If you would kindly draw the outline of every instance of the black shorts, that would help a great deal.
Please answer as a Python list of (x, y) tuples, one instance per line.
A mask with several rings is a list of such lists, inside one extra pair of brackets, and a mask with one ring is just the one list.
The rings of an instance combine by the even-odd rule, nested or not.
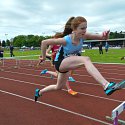
[(55, 65), (55, 61), (53, 60), (52, 59), (52, 64)]
[(3, 54), (0, 54), (0, 58), (3, 58)]
[(59, 71), (59, 68), (61, 63), (63, 59), (61, 59), (57, 61), (54, 61), (55, 68), (58, 72), (63, 73), (67, 73), (68, 71), (63, 72)]

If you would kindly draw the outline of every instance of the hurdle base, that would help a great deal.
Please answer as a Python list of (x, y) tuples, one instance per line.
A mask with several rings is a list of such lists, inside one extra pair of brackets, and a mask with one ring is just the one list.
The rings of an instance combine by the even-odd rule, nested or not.
[(0, 69), (0, 71), (4, 71), (4, 69)]
[(19, 66), (14, 66), (15, 69), (19, 68), (17, 67)]
[[(118, 124), (121, 125), (125, 125), (125, 121), (118, 119)], [(106, 115), (106, 120), (110, 121), (114, 121), (113, 120), (111, 117), (107, 116)]]

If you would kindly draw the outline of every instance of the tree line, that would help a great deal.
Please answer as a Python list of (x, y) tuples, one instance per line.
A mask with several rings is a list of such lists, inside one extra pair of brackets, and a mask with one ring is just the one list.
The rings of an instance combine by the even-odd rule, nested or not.
[[(3, 47), (10, 46), (10, 43), (14, 45), (12, 46), (19, 47), (21, 48), (23, 46), (32, 47), (30, 46), (36, 47), (40, 47), (41, 43), (41, 41), (52, 37), (53, 36), (45, 36), (31, 35), (19, 35), (15, 37), (14, 37), (12, 41), (12, 39), (10, 40), (6, 39), (8, 40), (4, 41), (6, 40), (0, 41), (0, 43), (2, 46)], [(109, 38), (111, 39), (120, 38), (125, 38), (125, 35), (123, 31), (122, 33), (122, 31), (118, 33), (117, 31), (115, 32), (110, 32)]]

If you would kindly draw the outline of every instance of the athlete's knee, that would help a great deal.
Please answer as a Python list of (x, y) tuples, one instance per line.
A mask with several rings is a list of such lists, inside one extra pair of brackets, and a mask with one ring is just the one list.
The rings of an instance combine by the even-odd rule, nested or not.
[(91, 61), (90, 58), (91, 57), (85, 57), (85, 61), (87, 62)]
[(60, 86), (55, 86), (55, 90), (61, 90), (62, 87)]

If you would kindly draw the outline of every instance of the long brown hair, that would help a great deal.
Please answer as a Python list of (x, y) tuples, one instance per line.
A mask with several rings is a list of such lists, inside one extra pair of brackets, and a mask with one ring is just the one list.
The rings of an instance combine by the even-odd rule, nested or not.
[(75, 17), (70, 17), (66, 23), (65, 26), (63, 33), (63, 36), (65, 36), (72, 33), (72, 31), (71, 24), (73, 20)]
[(62, 38), (63, 36), (64, 35), (60, 32), (56, 32), (56, 34), (51, 38)]
[(70, 17), (66, 23), (64, 29), (65, 30), (61, 33), (62, 32), (58, 32), (51, 38), (61, 38), (72, 33), (72, 31), (76, 29), (79, 25), (80, 24), (83, 22), (87, 22), (87, 20), (83, 17), (79, 16), (77, 17)]

